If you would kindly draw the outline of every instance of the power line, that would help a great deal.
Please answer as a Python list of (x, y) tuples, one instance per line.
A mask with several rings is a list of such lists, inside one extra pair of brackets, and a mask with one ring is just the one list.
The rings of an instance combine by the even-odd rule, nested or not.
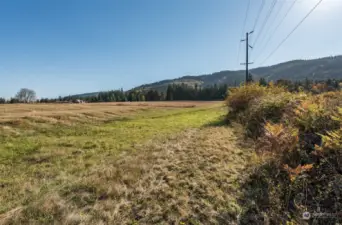
[(262, 65), (279, 49), (286, 41), (299, 27), (314, 11), (322, 2), (324, 0), (319, 0), (319, 1), (305, 16), (294, 28), (280, 43), (274, 50), (274, 51), (271, 52), (261, 64)]
[(249, 0), (247, 6), (245, 17), (242, 31), (241, 38), (243, 36), (246, 24), (248, 16), (250, 5), (251, 0)]
[[(277, 11), (275, 11), (275, 18), (270, 21), (272, 22), (270, 22), (268, 27), (267, 25), (265, 32), (263, 33), (265, 34), (263, 39), (262, 37), (260, 44), (259, 42), (259, 46), (262, 46), (264, 43), (265, 38), (267, 37), (270, 30), (273, 26), (273, 25), (276, 20), (276, 18), (279, 13), (283, 7), (284, 6), (284, 2), (280, 2), (282, 3), (278, 3), (281, 5), (279, 6)], [(272, 13), (271, 14), (272, 16)]]
[(273, 0), (273, 1), (269, 10), (267, 14), (263, 24), (258, 34), (257, 38), (256, 38), (254, 43), (253, 46), (256, 46), (256, 44), (259, 38), (262, 33), (263, 29), (264, 31), (265, 26), (267, 23), (277, 2), (277, 0)]
[[(251, 0), (248, 0), (246, 12), (243, 26), (241, 37), (243, 36), (247, 20), (248, 16), (249, 8), (250, 8), (250, 4)], [(238, 55), (238, 59), (237, 60), (239, 64), (240, 53), (241, 47), (241, 42), (239, 45)]]
[(255, 28), (260, 18), (261, 13), (265, 5), (265, 0), (262, 0), (262, 2), (258, 12), (258, 15), (257, 16), (252, 30), (255, 30)]
[(278, 30), (287, 17), (294, 6), (295, 4), (298, 0), (294, 0), (291, 5), (288, 9), (286, 13), (284, 15), (280, 22), (276, 27), (274, 31), (272, 33), (269, 38), (266, 42), (260, 53), (258, 54), (254, 61), (256, 61), (260, 56), (266, 48), (266, 47), (270, 41), (271, 41), (275, 34)]

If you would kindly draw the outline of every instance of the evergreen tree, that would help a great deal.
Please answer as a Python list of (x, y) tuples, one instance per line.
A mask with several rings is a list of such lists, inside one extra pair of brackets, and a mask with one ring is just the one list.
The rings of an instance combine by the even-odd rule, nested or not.
[(9, 103), (14, 104), (15, 103), (19, 103), (20, 101), (19, 100), (15, 98), (11, 98), (9, 101)]
[(306, 77), (304, 84), (304, 89), (307, 90), (311, 90), (311, 81), (307, 78)]
[(166, 100), (171, 101), (173, 101), (173, 85), (171, 85), (169, 84), (167, 88)]
[(250, 73), (249, 72), (247, 82), (250, 83), (248, 82), (253, 82), (254, 80), (253, 79), (253, 75)]
[(267, 86), (268, 84), (265, 78), (261, 77), (259, 80), (259, 85), (262, 86)]

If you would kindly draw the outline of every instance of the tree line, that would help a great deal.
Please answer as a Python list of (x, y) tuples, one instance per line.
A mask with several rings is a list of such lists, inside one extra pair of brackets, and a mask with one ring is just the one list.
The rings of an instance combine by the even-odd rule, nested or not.
[[(188, 85), (184, 83), (172, 84), (168, 85), (166, 92), (149, 89), (150, 90), (143, 89), (137, 90), (123, 91), (123, 89), (100, 92), (98, 94), (89, 96), (69, 96), (54, 98), (42, 98), (37, 100), (35, 91), (27, 88), (20, 89), (15, 96), (9, 99), (0, 98), (0, 104), (23, 103), (37, 102), (40, 103), (67, 102), (75, 102), (80, 100), (87, 102), (121, 102), (132, 101), (130, 102), (139, 101), (174, 101), (181, 100), (206, 101), (223, 100), (227, 97), (228, 84), (215, 84), (211, 86), (207, 86), (203, 87), (197, 84), (193, 85)], [(293, 81), (284, 79), (275, 81), (274, 84), (286, 87), (290, 91), (295, 92), (302, 91), (306, 91), (319, 94), (323, 92), (341, 90), (342, 80), (335, 80), (331, 79), (323, 80), (311, 80), (307, 78), (303, 81)], [(260, 78), (258, 82), (261, 85), (269, 85), (265, 78)], [(253, 77), (250, 77), (250, 81), (252, 81)]]
[(7, 100), (4, 98), (0, 97), (0, 104), (4, 104), (9, 103), (11, 104), (16, 103), (26, 103), (35, 102), (36, 100), (36, 92), (33, 90), (27, 88), (23, 88), (19, 90), (15, 96)]
[[(303, 81), (294, 81), (282, 79), (275, 82), (274, 83), (275, 85), (282, 86), (288, 89), (289, 91), (294, 92), (304, 91), (314, 93), (312, 94), (317, 94), (325, 92), (341, 90), (342, 84), (342, 80), (329, 79), (325, 80), (311, 80), (307, 78)], [(268, 83), (264, 78), (260, 78), (259, 83), (259, 84), (267, 87)]]
[(164, 99), (168, 101), (179, 100), (202, 100), (206, 101), (213, 100), (222, 100), (226, 98), (228, 88), (227, 84), (225, 84), (219, 85), (215, 84), (212, 86), (206, 87), (202, 87), (197, 84), (193, 86), (192, 86), (187, 85), (183, 83), (181, 84), (169, 84), (166, 93), (166, 99)]
[(79, 101), (90, 102), (124, 102), (128, 101), (132, 102), (139, 101), (165, 101), (188, 100), (201, 100), (205, 101), (216, 100), (221, 100), (225, 99), (228, 87), (226, 84), (220, 85), (215, 85), (204, 87), (199, 86), (197, 84), (193, 86), (182, 83), (180, 84), (173, 84), (168, 86), (166, 92), (149, 89), (147, 90), (143, 89), (137, 90), (123, 91), (122, 89), (118, 90), (104, 91), (95, 95), (85, 96), (69, 96), (54, 98), (43, 98), (36, 100), (36, 93), (32, 90), (25, 88), (21, 89), (14, 97), (7, 100), (3, 98), (0, 98), (0, 104), (11, 103), (27, 103), (32, 102), (43, 103), (66, 102), (75, 102)]
[(68, 101), (72, 101), (76, 99), (82, 100), (86, 102), (123, 102), (128, 101), (132, 102), (137, 101), (165, 101), (188, 100), (201, 100), (205, 101), (216, 100), (221, 100), (225, 99), (228, 87), (226, 84), (203, 87), (196, 85), (193, 86), (182, 83), (180, 84), (173, 84), (168, 86), (166, 92), (151, 89), (147, 90), (129, 90), (131, 91), (115, 90), (111, 91), (101, 92), (96, 95), (83, 97), (81, 96), (67, 96), (62, 98), (56, 99), (41, 99), (40, 102)]

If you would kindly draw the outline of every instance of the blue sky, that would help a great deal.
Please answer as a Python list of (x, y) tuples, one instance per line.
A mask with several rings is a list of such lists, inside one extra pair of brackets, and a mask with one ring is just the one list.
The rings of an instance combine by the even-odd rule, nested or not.
[[(0, 2), (0, 95), (7, 98), (12, 96), (22, 87), (34, 89), (39, 97), (47, 97), (121, 88), (128, 89), (141, 84), (188, 75), (199, 75), (224, 70), (244, 69), (239, 65), (238, 54), (239, 42), (241, 38), (244, 16), (248, 0), (94, 0), (5, 0)], [(342, 0), (324, 0), (319, 7), (275, 54), (264, 65), (269, 65), (293, 59), (307, 59), (342, 54), (342, 31), (338, 23), (342, 21)], [(298, 0), (293, 9), (272, 40), (267, 45), (265, 42), (288, 8), (294, 0), (279, 0), (271, 17), (252, 54), (252, 60), (260, 54), (253, 67), (260, 66), (261, 61), (266, 57), (311, 8), (316, 4), (319, 0)], [(249, 16), (247, 20), (246, 29), (252, 29), (261, 0), (251, 0)], [(254, 34), (251, 38), (253, 43), (272, 1), (267, 0)], [(244, 46), (241, 46), (240, 61), (244, 59)]]

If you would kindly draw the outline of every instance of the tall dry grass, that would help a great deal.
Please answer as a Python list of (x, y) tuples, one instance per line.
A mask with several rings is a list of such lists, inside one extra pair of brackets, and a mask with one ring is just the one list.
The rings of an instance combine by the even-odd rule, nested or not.
[[(247, 206), (242, 216), (244, 223), (257, 223), (261, 221), (269, 223), (285, 223), (292, 222), (296, 224), (307, 224), (301, 218), (304, 211), (314, 212), (318, 205), (325, 212), (334, 213), (338, 209), (342, 208), (342, 194), (339, 183), (342, 179), (342, 151), (341, 115), (338, 108), (342, 106), (342, 95), (340, 91), (325, 93), (314, 95), (302, 92), (292, 94), (281, 87), (271, 85), (264, 87), (254, 84), (233, 89), (226, 101), (230, 111), (228, 117), (237, 120), (244, 125), (246, 135), (254, 138), (256, 145), (256, 150), (263, 162), (252, 170), (249, 181), (245, 183), (245, 193), (242, 199)], [(327, 218), (324, 223), (332, 223), (337, 222), (337, 218)]]
[(166, 108), (181, 108), (204, 107), (215, 104), (215, 102), (189, 101), (173, 101), (171, 102), (124, 102), (102, 103), (70, 104), (66, 103), (60, 104), (55, 103), (47, 104), (0, 104), (0, 122), (7, 122), (20, 119), (37, 117), (46, 118), (71, 117), (74, 115), (86, 115), (102, 117), (108, 117), (112, 115), (117, 116), (122, 114), (141, 110)]
[(166, 140), (158, 142), (154, 141), (140, 147), (133, 153), (124, 153), (116, 160), (110, 162), (100, 163), (89, 171), (85, 171), (81, 176), (64, 178), (70, 180), (66, 184), (38, 192), (27, 204), (16, 208), (1, 215), (0, 224), (126, 224), (236, 224), (241, 210), (235, 198), (241, 193), (239, 186), (243, 179), (242, 174), (252, 155), (251, 149), (241, 148), (239, 142), (239, 137), (230, 129), (223, 127), (207, 127), (199, 129), (193, 129), (178, 135), (174, 135)]

